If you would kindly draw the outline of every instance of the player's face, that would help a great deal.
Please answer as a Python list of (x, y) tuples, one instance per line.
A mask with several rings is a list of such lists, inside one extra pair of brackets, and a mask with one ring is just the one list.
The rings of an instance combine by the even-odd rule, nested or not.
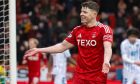
[(29, 40), (29, 48), (31, 49), (32, 48), (36, 48), (37, 46), (36, 42), (32, 39), (33, 40)]
[(132, 35), (128, 37), (129, 42), (133, 44), (133, 42), (134, 44), (137, 38), (136, 36)]
[(82, 6), (80, 15), (81, 19), (81, 23), (85, 25), (89, 23), (93, 20), (96, 19), (97, 13), (97, 12), (93, 10), (88, 8), (89, 7), (83, 7)]

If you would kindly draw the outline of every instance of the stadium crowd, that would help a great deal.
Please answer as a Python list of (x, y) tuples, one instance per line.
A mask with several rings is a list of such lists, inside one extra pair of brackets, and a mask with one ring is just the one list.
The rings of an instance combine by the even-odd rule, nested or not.
[[(80, 11), (80, 3), (86, 0), (16, 0), (16, 5), (17, 11), (16, 9), (17, 19), (17, 61), (19, 65), (21, 65), (22, 59), (25, 52), (28, 48), (28, 42), (27, 40), (32, 37), (38, 38), (39, 42), (39, 47), (43, 47), (52, 45), (61, 41), (61, 35), (63, 34), (67, 34), (71, 31), (73, 27), (80, 24), (80, 19), (79, 15)], [(140, 24), (139, 26), (140, 20), (140, 0), (93, 0), (97, 2), (98, 2), (101, 8), (99, 15), (97, 19), (102, 22), (102, 23), (107, 24), (113, 29), (114, 33), (113, 54), (111, 61), (111, 65), (113, 66), (117, 66), (122, 65), (122, 61), (120, 53), (120, 44), (126, 37), (126, 30), (131, 27), (140, 28)], [(75, 48), (71, 50), (71, 53), (74, 54), (77, 52)]]

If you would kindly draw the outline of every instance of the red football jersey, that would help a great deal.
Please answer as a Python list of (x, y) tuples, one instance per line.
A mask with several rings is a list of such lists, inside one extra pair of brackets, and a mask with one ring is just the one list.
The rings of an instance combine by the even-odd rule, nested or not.
[(111, 28), (106, 25), (103, 24), (99, 22), (97, 22), (97, 25), (90, 28), (85, 27), (87, 26), (82, 25), (75, 27), (73, 30), (65, 40), (74, 45), (78, 47), (78, 54), (77, 61), (76, 72), (77, 76), (83, 79), (90, 80), (96, 80), (97, 74), (98, 76), (101, 72), (104, 59), (104, 48), (103, 43), (104, 41), (108, 41), (112, 43), (113, 39), (113, 33)]
[(40, 70), (41, 64), (40, 66), (41, 60), (43, 57), (42, 53), (38, 53), (32, 56), (30, 56), (24, 57), (24, 60), (26, 60), (28, 65), (29, 75), (30, 76), (40, 76)]

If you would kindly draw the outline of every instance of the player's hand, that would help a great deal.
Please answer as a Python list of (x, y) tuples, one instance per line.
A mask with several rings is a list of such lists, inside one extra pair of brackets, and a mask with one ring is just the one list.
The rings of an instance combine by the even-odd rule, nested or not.
[(47, 81), (52, 81), (52, 74), (48, 72), (47, 77)]
[(36, 54), (37, 52), (38, 54), (38, 49), (36, 48), (32, 48), (34, 49), (31, 49), (25, 52), (25, 56), (31, 56)]
[(140, 61), (135, 61), (134, 64), (135, 64), (139, 66), (140, 66)]
[(103, 63), (102, 72), (104, 73), (108, 73), (110, 68), (110, 63), (103, 62), (105, 63)]

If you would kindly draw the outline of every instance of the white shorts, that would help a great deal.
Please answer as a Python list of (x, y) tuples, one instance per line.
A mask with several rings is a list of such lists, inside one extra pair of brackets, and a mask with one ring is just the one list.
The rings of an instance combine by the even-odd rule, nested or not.
[(123, 84), (133, 84), (134, 80), (136, 83), (136, 84), (140, 84), (140, 73), (131, 73), (127, 71), (123, 71)]
[(66, 75), (66, 70), (61, 67), (54, 67), (52, 71), (52, 73), (54, 76), (54, 84), (67, 84)]
[(66, 76), (61, 74), (56, 74), (58, 75), (54, 75), (54, 84), (67, 84)]

